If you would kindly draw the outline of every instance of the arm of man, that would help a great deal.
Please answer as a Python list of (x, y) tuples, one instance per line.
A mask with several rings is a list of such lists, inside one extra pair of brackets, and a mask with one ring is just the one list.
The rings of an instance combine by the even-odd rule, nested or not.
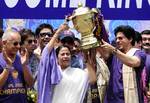
[(0, 88), (2, 88), (4, 84), (5, 84), (9, 74), (9, 69), (4, 68), (2, 73), (0, 75)]
[(110, 54), (111, 53), (112, 53), (118, 57), (123, 63), (124, 64), (128, 65), (126, 66), (135, 67), (139, 67), (141, 64), (141, 59), (137, 56), (129, 56), (117, 49), (115, 48), (117, 47), (115, 47), (104, 41), (103, 40), (103, 45), (101, 47), (104, 49), (108, 50)]
[(23, 55), (21, 55), (21, 62), (23, 70), (24, 79), (26, 83), (27, 86), (32, 87), (34, 83), (34, 79), (29, 67), (27, 66), (27, 62), (29, 58), (29, 55), (27, 50), (25, 47), (25, 54)]
[(139, 57), (135, 56), (129, 56), (123, 53), (119, 50), (115, 50), (115, 53), (118, 58), (124, 63), (122, 64), (125, 64), (131, 67), (139, 67), (141, 64), (141, 59)]
[(3, 69), (0, 75), (0, 88), (2, 88), (4, 84), (5, 84), (7, 80), (9, 75), (9, 71), (12, 66), (12, 61), (13, 63), (12, 59), (9, 58), (6, 52), (5, 47), (6, 46), (4, 46), (2, 51), (4, 59), (5, 59), (6, 63), (6, 65), (5, 66), (7, 67), (4, 67), (0, 66), (3, 68), (0, 68), (1, 69)]
[(23, 65), (23, 72), (25, 81), (27, 85), (27, 86), (32, 87), (34, 83), (34, 79), (27, 65)]

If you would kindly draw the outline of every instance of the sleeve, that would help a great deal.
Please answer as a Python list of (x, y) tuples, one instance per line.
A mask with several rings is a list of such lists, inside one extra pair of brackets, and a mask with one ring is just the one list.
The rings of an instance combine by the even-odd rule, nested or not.
[(59, 67), (57, 63), (57, 60), (54, 48), (50, 51), (48, 50), (47, 46), (46, 46), (43, 51), (38, 70), (39, 70), (38, 75), (37, 79), (38, 77), (38, 103), (51, 103), (52, 91), (52, 85), (59, 83), (61, 79), (61, 73)]

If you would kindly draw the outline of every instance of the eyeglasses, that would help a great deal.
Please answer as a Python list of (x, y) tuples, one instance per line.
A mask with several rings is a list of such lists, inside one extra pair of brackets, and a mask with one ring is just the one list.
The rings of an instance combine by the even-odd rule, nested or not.
[(12, 45), (16, 46), (20, 45), (20, 42), (16, 42), (18, 41), (12, 43), (14, 44)]
[(41, 38), (42, 37), (45, 37), (46, 35), (50, 37), (54, 36), (53, 35), (53, 34), (49, 32), (44, 32), (46, 33), (40, 33)]
[(37, 41), (38, 40), (33, 40), (31, 39), (26, 41), (28, 41), (28, 44), (32, 44), (34, 42), (36, 45)]

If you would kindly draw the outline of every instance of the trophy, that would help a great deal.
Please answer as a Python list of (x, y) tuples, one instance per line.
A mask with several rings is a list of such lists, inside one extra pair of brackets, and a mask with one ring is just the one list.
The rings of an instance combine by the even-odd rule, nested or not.
[(80, 34), (81, 32), (81, 49), (84, 50), (94, 48), (100, 46), (100, 43), (97, 38), (94, 34), (95, 28), (96, 30), (95, 21), (95, 17), (94, 19), (95, 12), (91, 9), (87, 7), (85, 7), (79, 6), (78, 8), (74, 10), (72, 15), (68, 18), (68, 20), (72, 20), (74, 27)]

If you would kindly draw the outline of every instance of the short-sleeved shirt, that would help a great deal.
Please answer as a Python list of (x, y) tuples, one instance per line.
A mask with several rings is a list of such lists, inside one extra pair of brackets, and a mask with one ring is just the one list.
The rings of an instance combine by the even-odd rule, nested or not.
[[(108, 65), (110, 72), (110, 77), (109, 84), (107, 90), (105, 101), (105, 103), (124, 103), (124, 96), (123, 81), (122, 68), (123, 64), (114, 54), (111, 58), (110, 57), (108, 61)], [(141, 65), (139, 67), (135, 68), (136, 76), (137, 85), (139, 98), (140, 103), (143, 103), (143, 98), (142, 94), (143, 95), (141, 90), (143, 89), (140, 88), (141, 82), (140, 84), (141, 74), (143, 69), (145, 65), (145, 62), (146, 56), (144, 52), (140, 50), (137, 50), (134, 55), (138, 57), (141, 61)]]
[[(20, 57), (17, 55), (13, 64), (13, 66), (9, 72), (9, 75), (7, 80), (6, 81), (6, 82), (2, 88), (0, 88), (0, 103), (27, 103), (26, 90), (25, 86), (25, 82), (23, 74), (23, 70), (22, 69)], [(4, 68), (6, 65), (6, 63), (3, 57), (3, 55), (4, 54), (0, 53), (0, 75), (3, 72)]]

